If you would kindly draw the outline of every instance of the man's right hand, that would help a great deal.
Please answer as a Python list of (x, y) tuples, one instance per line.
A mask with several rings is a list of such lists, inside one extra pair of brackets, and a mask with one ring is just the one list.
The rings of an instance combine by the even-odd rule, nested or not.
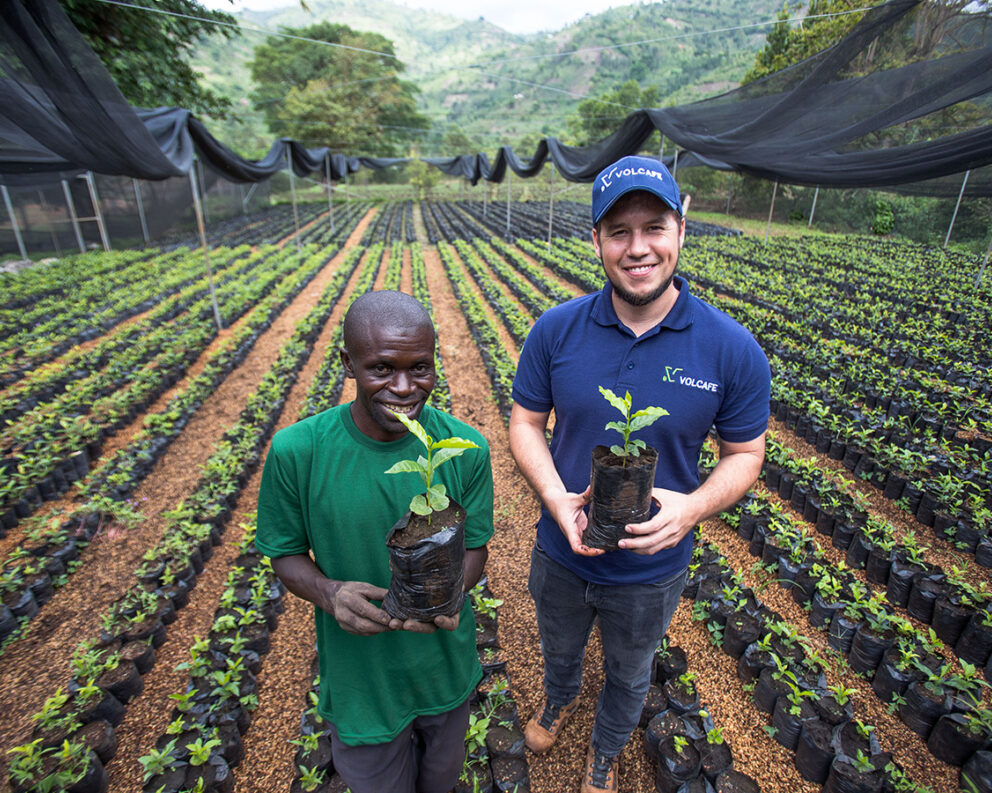
[(582, 543), (582, 535), (588, 523), (588, 518), (584, 510), (591, 498), (591, 488), (587, 487), (582, 494), (563, 492), (552, 497), (546, 497), (545, 504), (549, 511), (568, 541), (574, 554), (586, 556), (597, 556), (603, 554), (604, 550), (590, 548)]
[(371, 600), (381, 600), (387, 595), (387, 590), (368, 583), (355, 581), (340, 582), (325, 579), (326, 583), (319, 606), (333, 616), (343, 630), (353, 634), (366, 636), (403, 628), (403, 624), (401, 620), (390, 617), (388, 613), (372, 604)]

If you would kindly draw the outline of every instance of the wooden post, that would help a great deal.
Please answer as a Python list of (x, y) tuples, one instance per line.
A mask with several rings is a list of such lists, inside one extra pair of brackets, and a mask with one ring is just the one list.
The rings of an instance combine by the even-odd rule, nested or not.
[(108, 252), (111, 250), (108, 236), (101, 209), (94, 179), (91, 171), (87, 171), (85, 176), (92, 204), (94, 208), (95, 216), (104, 250)]
[(554, 162), (549, 160), (550, 167), (549, 182), (549, 211), (548, 228), (547, 249), (550, 253), (553, 222), (553, 210), (554, 204), (553, 197), (553, 179), (555, 171)]
[(733, 172), (731, 172), (729, 176), (728, 183), (728, 194), (726, 207), (725, 214), (729, 215), (731, 210), (731, 204), (733, 188)]
[(291, 149), (287, 145), (287, 163), (289, 172), (294, 223), (295, 230), (294, 237), (296, 243), (296, 247), (299, 249), (301, 245), (299, 237), (300, 232), (296, 197), (295, 186), (295, 176), (293, 170), (291, 158)]
[(209, 290), (216, 323), (219, 330), (223, 328), (218, 306), (209, 255), (209, 251), (205, 234), (205, 225), (200, 196), (197, 184), (195, 164), (189, 171), (189, 176), (194, 203), (194, 209), (208, 276)]
[(965, 173), (959, 193), (955, 208), (944, 240), (943, 247), (947, 247), (956, 218), (970, 173), (970, 169), (965, 172)]
[(511, 214), (510, 202), (511, 190), (511, 170), (507, 164), (506, 176), (507, 174), (507, 188), (506, 211), (506, 237), (509, 241), (510, 236)]
[(815, 212), (819, 190), (819, 186), (817, 186), (815, 191), (809, 219), (808, 224), (808, 230), (811, 226)]
[(331, 165), (329, 152), (325, 156), (325, 164), (327, 179), (327, 186), (330, 226), (330, 230), (333, 235), (335, 231), (335, 223), (334, 219), (332, 194), (333, 188), (331, 176)]
[(767, 244), (774, 208), (775, 201), (777, 190), (778, 181), (776, 180), (774, 184), (768, 219), (766, 227), (766, 232), (764, 240), (764, 244)]
[(0, 184), (0, 191), (2, 191), (3, 198), (11, 223), (17, 245), (22, 259), (27, 259), (28, 257), (19, 226), (17, 222), (8, 190), (5, 184)]
[(976, 286), (980, 285), (983, 279), (985, 270), (992, 254), (992, 236), (990, 236), (990, 241), (975, 282)]
[(70, 218), (80, 253), (85, 252), (85, 246), (81, 231), (79, 224), (78, 218), (67, 181), (63, 179), (61, 182), (70, 216)]
[(140, 190), (140, 185), (138, 179), (132, 179), (141, 228), (145, 245), (149, 245), (150, 241), (146, 218), (143, 207), (143, 203)]

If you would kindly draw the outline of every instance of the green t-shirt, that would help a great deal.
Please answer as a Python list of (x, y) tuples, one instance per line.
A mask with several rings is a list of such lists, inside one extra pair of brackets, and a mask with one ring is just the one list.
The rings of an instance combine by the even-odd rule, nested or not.
[[(311, 552), (318, 567), (330, 580), (361, 581), (388, 589), (391, 577), (385, 537), (424, 486), (417, 474), (384, 474), (397, 460), (416, 459), (424, 448), (410, 432), (394, 442), (377, 442), (358, 430), (351, 416), (349, 403), (325, 411), (275, 433), (266, 461), (259, 493), (256, 546), (268, 556), (277, 557)], [(463, 703), (482, 677), (475, 644), (475, 621), (467, 598), (456, 632), (440, 630), (428, 635), (395, 630), (372, 636), (356, 636), (341, 629), (332, 615), (315, 607), (320, 676), (319, 714), (334, 724), (342, 741), (352, 745), (382, 743), (393, 739), (417, 716), (443, 713)], [(484, 546), (493, 533), (493, 484), (488, 443), (478, 431), (443, 412), (425, 405), (419, 419), (432, 438), (463, 437), (480, 445), (438, 467), (434, 477), (445, 484), (449, 496), (466, 509), (465, 541), (468, 549)]]

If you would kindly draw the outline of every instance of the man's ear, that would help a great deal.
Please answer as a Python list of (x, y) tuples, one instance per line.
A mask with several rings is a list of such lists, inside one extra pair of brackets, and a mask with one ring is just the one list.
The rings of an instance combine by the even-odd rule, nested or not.
[(598, 228), (594, 226), (591, 232), (592, 241), (594, 248), (597, 257), (601, 257), (598, 229)]
[(340, 357), (345, 373), (345, 377), (355, 379), (354, 369), (349, 355), (346, 349), (342, 347), (340, 351)]

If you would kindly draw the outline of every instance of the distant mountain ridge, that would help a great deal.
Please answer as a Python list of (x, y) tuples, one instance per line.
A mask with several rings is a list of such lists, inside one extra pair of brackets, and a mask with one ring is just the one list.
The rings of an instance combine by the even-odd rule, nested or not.
[[(434, 11), (415, 9), (387, 0), (307, 0), (312, 14), (296, 6), (265, 12), (243, 12), (237, 16), (246, 27), (301, 27), (327, 20), (379, 33), (393, 40), (398, 57), (406, 64), (405, 78), (420, 86), (419, 105), (435, 124), (436, 133), (422, 146), (424, 154), (442, 153), (440, 137), (457, 126), (485, 151), (546, 135), (566, 137), (566, 122), (582, 97), (600, 94), (634, 78), (643, 86), (658, 85), (663, 105), (684, 103), (733, 89), (750, 67), (781, 4), (778, 0), (671, 0), (622, 6), (584, 18), (555, 32), (523, 35), (510, 33), (483, 19), (465, 20)], [(217, 125), (216, 135), (242, 147), (271, 138), (250, 105), (250, 79), (245, 64), (264, 35), (246, 31), (239, 41), (215, 41), (197, 51), (193, 64), (205, 74), (208, 85), (232, 96), (243, 110), (243, 125)], [(617, 107), (617, 123), (629, 111)], [(769, 26), (741, 28), (768, 21)]]

